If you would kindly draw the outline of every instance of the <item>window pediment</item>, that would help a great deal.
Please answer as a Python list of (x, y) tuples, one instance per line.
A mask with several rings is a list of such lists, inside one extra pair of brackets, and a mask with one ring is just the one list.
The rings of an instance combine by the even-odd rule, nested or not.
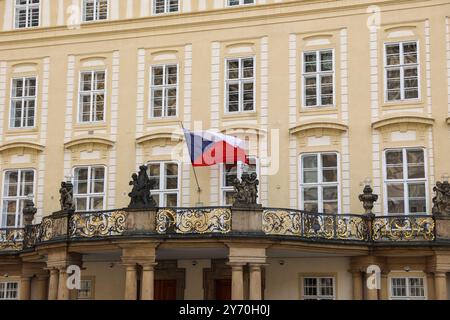
[(262, 136), (267, 135), (267, 130), (262, 129), (260, 128), (256, 125), (243, 125), (239, 124), (241, 125), (233, 125), (225, 126), (221, 129), (221, 133), (230, 135), (237, 134), (253, 135)]
[(434, 124), (435, 120), (433, 118), (423, 117), (425, 116), (409, 115), (397, 115), (395, 116), (391, 116), (372, 123), (372, 128), (375, 129), (380, 129), (391, 126), (399, 124), (416, 124), (420, 125), (431, 126)]
[(309, 130), (320, 129), (334, 130), (340, 133), (347, 132), (348, 130), (348, 126), (342, 123), (336, 121), (322, 120), (314, 121), (313, 121), (301, 123), (294, 127), (290, 128), (290, 134), (295, 135)]
[(73, 149), (81, 146), (90, 144), (95, 145), (99, 145), (103, 146), (110, 147), (114, 146), (115, 142), (109, 139), (102, 137), (81, 137), (74, 139), (64, 144), (65, 148), (68, 149)]
[(139, 144), (145, 144), (151, 141), (162, 139), (177, 142), (181, 141), (185, 138), (184, 137), (180, 132), (176, 132), (172, 130), (166, 129), (167, 130), (162, 129), (164, 130), (158, 130), (158, 132), (154, 132), (148, 133), (136, 139), (136, 143)]
[(46, 147), (37, 143), (26, 141), (15, 141), (13, 142), (7, 143), (0, 146), (0, 153), (17, 148), (29, 149), (32, 150), (40, 152), (44, 151), (45, 148)]

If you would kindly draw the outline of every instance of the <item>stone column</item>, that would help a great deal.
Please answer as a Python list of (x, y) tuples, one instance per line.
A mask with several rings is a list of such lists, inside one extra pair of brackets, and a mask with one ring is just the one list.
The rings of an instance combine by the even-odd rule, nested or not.
[(250, 270), (250, 290), (249, 299), (252, 300), (262, 300), (262, 276), (261, 267), (263, 267), (259, 264), (249, 264)]
[(59, 268), (59, 275), (58, 290), (57, 299), (60, 300), (69, 300), (69, 289), (67, 286), (67, 280), (68, 276), (66, 271), (66, 267), (65, 266)]
[(435, 299), (438, 300), (448, 300), (447, 293), (446, 272), (436, 272), (434, 273), (435, 291)]
[(135, 264), (125, 264), (126, 269), (126, 273), (125, 294), (125, 300), (137, 300), (137, 265)]
[(35, 293), (35, 299), (38, 300), (47, 300), (48, 296), (47, 291), (47, 286), (48, 276), (42, 275), (38, 275), (35, 281), (36, 290)]
[(59, 276), (59, 270), (55, 269), (56, 268), (51, 268), (50, 271), (49, 283), (48, 296), (48, 300), (57, 300), (58, 296)]
[(20, 300), (30, 300), (31, 298), (31, 277), (29, 276), (23, 276), (21, 277), (20, 286)]
[(380, 296), (380, 300), (389, 300), (389, 296), (388, 287), (389, 289), (388, 280), (388, 273), (386, 272), (382, 272), (381, 275), (381, 283)]
[(243, 274), (243, 264), (241, 264), (233, 263), (232, 265), (231, 263), (232, 271), (232, 300), (242, 300), (244, 299), (244, 295)]
[(141, 290), (141, 300), (154, 300), (154, 265), (156, 264), (147, 264), (143, 265), (142, 275)]
[(363, 282), (362, 273), (359, 271), (356, 271), (352, 272), (353, 292), (353, 300), (363, 300)]

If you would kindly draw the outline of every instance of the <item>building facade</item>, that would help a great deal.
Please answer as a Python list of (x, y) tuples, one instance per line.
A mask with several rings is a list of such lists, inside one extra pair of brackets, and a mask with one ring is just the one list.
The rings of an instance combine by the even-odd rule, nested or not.
[[(353, 1), (253, 0), (0, 0), (0, 214), (0, 299), (379, 299), (449, 299), (450, 241), (445, 214), (432, 215), (434, 188), (438, 181), (449, 180), (450, 166), (450, 2), (442, 0), (414, 1), (374, 0)], [(210, 130), (235, 136), (246, 142), (250, 162), (198, 168), (194, 176), (181, 127), (195, 131)], [(121, 210), (129, 204), (130, 176), (145, 164), (153, 184), (152, 195), (159, 209)], [(259, 208), (248, 210), (231, 208), (234, 192), (233, 181), (247, 172), (259, 175)], [(76, 213), (60, 213), (60, 181), (72, 180)], [(68, 265), (82, 265), (81, 290), (70, 290), (64, 286)], [(379, 197), (371, 215), (366, 215), (358, 197), (367, 183)], [(368, 266), (380, 268), (379, 289), (365, 286)], [(37, 209), (33, 223), (26, 226), (22, 212), (28, 199), (33, 199)]]

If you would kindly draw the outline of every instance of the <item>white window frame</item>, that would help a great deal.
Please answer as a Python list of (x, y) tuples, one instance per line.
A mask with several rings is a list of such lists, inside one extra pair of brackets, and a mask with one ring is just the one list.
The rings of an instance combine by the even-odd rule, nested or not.
[(230, 0), (225, 0), (225, 3), (226, 7), (235, 7), (242, 6), (255, 5), (256, 3), (256, 1), (254, 0), (252, 0), (252, 3), (244, 3), (244, 0), (237, 0), (240, 2), (237, 4), (230, 4)]
[(81, 281), (81, 289), (83, 286), (83, 282), (86, 283), (90, 283), (89, 290), (89, 296), (87, 297), (80, 297), (80, 294), (82, 290), (77, 290), (77, 300), (92, 300), (94, 299), (95, 291), (95, 279), (94, 277), (90, 277), (88, 278), (82, 278)]
[[(257, 83), (257, 70), (256, 66), (257, 62), (255, 54), (250, 56), (227, 57), (224, 62), (225, 69), (224, 76), (224, 113), (228, 115), (239, 114), (256, 113), (257, 103), (256, 91)], [(243, 93), (242, 84), (249, 81), (252, 78), (241, 78), (241, 69), (242, 61), (247, 59), (253, 59), (253, 110), (243, 110)], [(228, 82), (237, 82), (239, 85), (239, 111), (229, 111), (228, 98), (229, 98), (228, 91)], [(239, 72), (240, 74), (238, 79), (228, 79), (228, 60), (239, 60)]]
[[(225, 176), (224, 178), (225, 170), (225, 165), (227, 164), (221, 164), (220, 167), (220, 191), (221, 195), (220, 200), (221, 205), (227, 205), (226, 200), (225, 193), (234, 191), (234, 187), (232, 186), (225, 186)], [(256, 172), (259, 180), (260, 178), (260, 162), (258, 157), (256, 156), (252, 155), (248, 156), (249, 160), (254, 160), (256, 164)], [(242, 161), (238, 161), (237, 166), (237, 170), (236, 174), (238, 179), (241, 180), (243, 172), (244, 164)], [(258, 188), (258, 203), (260, 203), (260, 189), (262, 188)]]
[[(36, 128), (36, 121), (37, 117), (38, 105), (39, 87), (38, 76), (31, 75), (33, 76), (29, 76), (15, 77), (11, 78), (10, 93), (10, 103), (9, 122), (8, 120), (9, 125), (9, 129), (13, 130), (24, 129), (31, 129)], [(13, 100), (22, 100), (22, 110), (24, 107), (24, 101), (31, 99), (22, 97), (20, 98), (13, 98), (14, 82), (16, 80), (23, 80), (25, 84), (25, 79), (30, 79), (34, 78), (36, 84), (35, 88), (34, 105), (34, 113), (33, 126), (24, 125), (25, 121), (24, 113), (22, 114), (21, 121), (21, 127), (16, 127), (12, 126), (12, 122), (13, 106), (12, 104)]]
[[(303, 276), (301, 277), (302, 285), (302, 296), (303, 300), (336, 300), (336, 277), (334, 276)], [(322, 279), (332, 279), (333, 296), (322, 296), (320, 293), (320, 280)], [(305, 295), (305, 279), (316, 279), (317, 285), (316, 284), (316, 289), (318, 294), (315, 296)]]
[[(411, 276), (393, 275), (389, 277), (389, 299), (392, 300), (428, 300), (427, 280), (426, 277), (422, 276)], [(412, 279), (422, 279), (423, 283), (424, 295), (423, 297), (410, 296), (410, 285), (409, 280)], [(393, 287), (392, 280), (394, 279), (405, 279), (406, 284), (405, 288), (407, 293), (406, 296), (401, 297), (397, 296), (394, 296), (393, 291)]]
[(5, 218), (4, 209), (4, 202), (8, 200), (17, 202), (16, 209), (16, 217), (15, 222), (16, 222), (14, 227), (8, 227), (13, 229), (16, 228), (21, 228), (23, 225), (23, 214), (20, 209), (20, 201), (28, 199), (28, 195), (20, 196), (11, 196), (5, 197), (6, 179), (6, 174), (9, 172), (18, 172), (18, 194), (20, 194), (22, 172), (31, 171), (33, 172), (33, 202), (35, 197), (37, 185), (37, 173), (35, 169), (31, 168), (21, 168), (19, 169), (7, 169), (3, 171), (2, 185), (1, 200), (0, 209), (1, 207), (0, 216), (0, 228), (7, 228), (5, 225), (4, 227), (5, 221), (2, 220)]
[[(20, 298), (20, 285), (19, 281), (0, 281), (0, 284), (3, 285), (3, 288), (0, 288), (1, 292), (2, 291), (4, 298), (0, 298), (0, 301), (17, 300), (21, 299)], [(6, 293), (8, 292), (7, 288), (9, 284), (15, 284), (16, 286), (16, 297), (14, 298), (6, 298)]]
[[(93, 23), (101, 21), (108, 21), (110, 16), (110, 1), (106, 0), (107, 2), (107, 11), (106, 18), (104, 19), (99, 19), (99, 17), (100, 11), (97, 12), (98, 2), (101, 0), (80, 0), (82, 1), (81, 14), (81, 22), (84, 23)], [(86, 20), (85, 10), (87, 1), (88, 2), (93, 2), (94, 4), (94, 19), (92, 20)]]
[[(338, 206), (338, 210), (337, 214), (341, 214), (342, 207), (341, 202), (341, 162), (340, 153), (333, 151), (328, 152), (325, 151), (321, 152), (317, 152), (305, 153), (300, 154), (299, 159), (299, 206), (300, 210), (304, 210), (303, 192), (303, 188), (308, 187), (318, 187), (318, 213), (323, 213), (323, 193), (322, 188), (328, 186), (337, 186), (338, 192), (337, 198)], [(318, 159), (317, 165), (318, 165), (317, 169), (319, 174), (318, 177), (318, 181), (315, 183), (309, 183), (305, 184), (303, 181), (303, 156), (310, 156), (315, 154)], [(327, 155), (328, 154), (337, 156), (337, 182), (323, 182), (323, 178), (322, 155)]]
[[(166, 207), (165, 194), (177, 194), (177, 207), (181, 206), (180, 205), (181, 197), (181, 166), (179, 161), (174, 161), (169, 160), (165, 161), (151, 161), (147, 163), (148, 166), (153, 165), (160, 164), (160, 174), (159, 179), (160, 179), (159, 183), (160, 189), (155, 190), (151, 190), (151, 196), (159, 196), (159, 207)], [(177, 177), (177, 189), (166, 189), (166, 176), (164, 168), (166, 164), (175, 164), (178, 166)], [(164, 186), (164, 189), (161, 189), (161, 186)]]
[[(14, 29), (20, 30), (21, 29), (37, 28), (40, 27), (41, 21), (41, 15), (42, 9), (41, 5), (42, 1), (40, 0), (38, 4), (32, 4), (28, 2), (27, 4), (23, 5), (19, 5), (17, 4), (17, 0), (13, 0), (14, 2), (14, 13), (13, 11), (14, 17)], [(18, 22), (17, 11), (19, 7), (22, 7), (26, 9), (26, 26), (24, 27), (20, 27), (18, 26)], [(30, 19), (30, 12), (32, 7), (38, 7), (39, 14), (38, 21), (38, 25), (36, 26), (32, 26), (30, 25), (32, 21), (28, 20)]]
[[(97, 70), (84, 70), (79, 72), (78, 97), (77, 123), (81, 125), (98, 124), (106, 123), (107, 115), (108, 80), (108, 73), (106, 69)], [(91, 104), (90, 115), (90, 121), (82, 121), (82, 99), (81, 95), (83, 91), (82, 90), (82, 75), (86, 73), (91, 73), (91, 86), (94, 82), (94, 77), (93, 75), (98, 72), (104, 72), (104, 90), (96, 90), (90, 89), (90, 100)], [(95, 116), (95, 102), (92, 96), (96, 93), (101, 93), (99, 92), (103, 91), (104, 97), (104, 103), (103, 120), (98, 121), (94, 120)]]
[(180, 12), (180, 4), (181, 6), (180, 0), (177, 0), (178, 4), (177, 10), (175, 11), (171, 11), (169, 10), (170, 6), (170, 0), (164, 0), (164, 12), (157, 13), (156, 10), (156, 1), (158, 0), (152, 0), (152, 14), (155, 15), (162, 15), (171, 14), (175, 14)]
[[(429, 197), (428, 174), (427, 152), (426, 148), (420, 147), (401, 147), (399, 148), (389, 148), (384, 150), (383, 155), (383, 176), (384, 184), (383, 182), (384, 202), (384, 215), (389, 217), (388, 208), (388, 196), (387, 185), (391, 183), (396, 183), (398, 184), (403, 183), (404, 189), (405, 212), (404, 215), (410, 215), (411, 213), (409, 209), (409, 197), (407, 197), (409, 191), (407, 187), (409, 183), (420, 182), (425, 183), (425, 197), (427, 213), (423, 213), (428, 215), (430, 203), (428, 197)], [(424, 154), (424, 170), (425, 178), (420, 178), (410, 179), (405, 178), (405, 174), (409, 173), (408, 172), (407, 153), (408, 150), (422, 150)], [(403, 179), (387, 180), (387, 163), (386, 154), (390, 151), (402, 151), (403, 167)]]
[[(302, 108), (308, 110), (308, 109), (323, 108), (336, 108), (336, 63), (335, 48), (330, 48), (326, 49), (311, 50), (302, 52), (301, 57), (301, 81), (302, 103)], [(332, 74), (333, 84), (333, 103), (328, 105), (322, 105), (321, 102), (322, 98), (321, 87), (321, 76)], [(316, 105), (306, 106), (306, 84), (305, 77), (312, 77), (314, 74), (316, 77), (316, 94), (317, 98)], [(332, 53), (332, 60), (333, 66), (332, 71), (318, 71), (320, 66), (320, 52), (331, 51)], [(309, 53), (316, 53), (316, 72), (306, 73), (305, 70), (305, 54)]]
[[(175, 63), (155, 64), (150, 66), (149, 85), (150, 89), (149, 96), (149, 104), (148, 115), (149, 119), (173, 119), (178, 117), (179, 113), (179, 95), (180, 87), (179, 89), (180, 79), (180, 67), (178, 63), (174, 62)], [(170, 66), (177, 66), (177, 81), (176, 85), (166, 85), (166, 84), (155, 86), (153, 84), (153, 68), (159, 67), (163, 68), (163, 80), (165, 83), (166, 75), (166, 68)], [(173, 116), (164, 115), (168, 113), (167, 112), (166, 89), (170, 88), (176, 88), (176, 114)], [(153, 114), (153, 89), (156, 88), (162, 89), (163, 93), (162, 100), (162, 117), (155, 117)]]
[[(79, 166), (74, 166), (72, 169), (72, 183), (74, 187), (73, 193), (74, 203), (77, 198), (87, 198), (87, 210), (77, 210), (77, 212), (81, 212), (100, 211), (97, 209), (91, 208), (91, 198), (97, 198), (103, 195), (103, 207), (101, 210), (105, 210), (107, 206), (107, 192), (108, 188), (107, 184), (108, 170), (107, 166), (103, 165), (81, 165)], [(92, 184), (91, 180), (92, 168), (104, 168), (104, 189), (103, 193), (94, 193), (90, 192), (91, 190)], [(75, 194), (76, 188), (75, 183), (76, 177), (75, 173), (77, 169), (88, 169), (87, 186), (87, 194)]]
[[(406, 41), (388, 42), (384, 43), (384, 58), (384, 102), (387, 104), (392, 104), (404, 102), (419, 101), (421, 100), (421, 67), (420, 58), (421, 60), (420, 51), (420, 44), (419, 40), (409, 40), (411, 41)], [(406, 99), (405, 97), (404, 84), (404, 69), (413, 66), (417, 66), (418, 84), (418, 97)], [(396, 68), (400, 69), (400, 94), (401, 96), (399, 100), (388, 100), (388, 82), (387, 71), (392, 68)], [(407, 43), (416, 43), (417, 51), (417, 63), (413, 64), (405, 65), (404, 62), (403, 45)], [(399, 51), (400, 59), (400, 64), (396, 66), (387, 66), (387, 46), (399, 44), (400, 52)]]

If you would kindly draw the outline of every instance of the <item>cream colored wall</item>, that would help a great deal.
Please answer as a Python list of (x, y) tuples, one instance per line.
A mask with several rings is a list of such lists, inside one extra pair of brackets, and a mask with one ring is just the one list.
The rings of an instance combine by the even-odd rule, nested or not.
[(121, 263), (114, 263), (111, 269), (111, 262), (84, 262), (83, 264), (82, 277), (94, 277), (95, 293), (94, 300), (123, 300), (125, 289), (125, 268), (119, 264)]
[[(349, 258), (277, 258), (279, 259), (270, 258), (266, 267), (265, 299), (270, 300), (296, 300), (301, 299), (301, 289), (300, 276), (334, 276), (336, 283), (336, 299), (341, 300), (345, 300), (352, 299), (352, 278), (349, 272)], [(280, 261), (284, 261), (284, 265), (280, 265)]]
[[(428, 152), (429, 200), (430, 207), (432, 184), (449, 170), (449, 126), (445, 120), (450, 114), (448, 71), (441, 66), (450, 65), (448, 20), (444, 14), (450, 10), (448, 1), (433, 0), (410, 2), (384, 1), (308, 2), (292, 1), (220, 10), (208, 13), (172, 15), (131, 20), (122, 23), (110, 21), (85, 25), (78, 29), (54, 28), (0, 32), (0, 139), (1, 153), (0, 170), (19, 167), (36, 169), (38, 178), (36, 195), (40, 216), (59, 209), (58, 196), (59, 182), (69, 175), (74, 165), (99, 164), (108, 166), (107, 208), (127, 206), (130, 176), (139, 163), (170, 158), (170, 153), (154, 155), (153, 149), (176, 145), (166, 136), (152, 136), (152, 132), (166, 132), (179, 127), (179, 121), (184, 121), (190, 129), (199, 128), (195, 121), (202, 121), (204, 129), (212, 128), (220, 130), (254, 127), (269, 131), (278, 129), (280, 141), (258, 151), (278, 146), (280, 155), (277, 174), (261, 176), (261, 199), (264, 205), (279, 207), (298, 207), (298, 157), (303, 152), (338, 151), (341, 159), (341, 212), (362, 212), (357, 196), (361, 191), (360, 182), (370, 176), (381, 198), (374, 211), (383, 212), (382, 167), (382, 151), (388, 147), (403, 146), (426, 147)], [(382, 44), (387, 40), (417, 39), (421, 45), (421, 100), (413, 103), (384, 104), (382, 66)], [(336, 109), (304, 111), (301, 107), (300, 59), (303, 49), (334, 48), (336, 55)], [(155, 52), (176, 52), (175, 57), (180, 67), (179, 102), (179, 117), (174, 120), (155, 121), (148, 119), (148, 88), (149, 68)], [(249, 115), (224, 115), (224, 60), (227, 56), (255, 55), (256, 59), (256, 112)], [(106, 123), (99, 125), (76, 125), (78, 81), (83, 59), (94, 59), (103, 58), (108, 76)], [(37, 128), (32, 130), (21, 130), (19, 135), (8, 128), (10, 79), (16, 64), (35, 64), (39, 83)], [(201, 201), (206, 205), (220, 205), (220, 171), (218, 167), (197, 169), (202, 190)], [(194, 205), (198, 200), (193, 176), (189, 164), (182, 167), (181, 205)], [(382, 11), (380, 29), (371, 33), (366, 24), (368, 16), (366, 9), (370, 4), (380, 4)], [(401, 118), (409, 114), (434, 118), (433, 126), (419, 122), (406, 124)], [(384, 123), (379, 129), (372, 130), (372, 124), (397, 115), (400, 121)], [(406, 36), (398, 33), (389, 38), (391, 28), (406, 28), (413, 31)], [(51, 20), (53, 25), (61, 20), (59, 9), (51, 6)], [(315, 126), (290, 135), (289, 128), (311, 123)], [(330, 38), (329, 43), (308, 45), (309, 39)], [(140, 12), (140, 1), (133, 0), (133, 17)], [(127, 13), (127, 1), (120, 1), (119, 14)], [(6, 0), (0, 2), (0, 16), (5, 17)], [(406, 137), (402, 142), (392, 141), (392, 133)], [(20, 144), (23, 140), (34, 143), (32, 147)], [(229, 49), (238, 46), (241, 53), (233, 53)], [(192, 1), (192, 10), (199, 7), (197, 1)], [(403, 133), (415, 131), (415, 139), (408, 134)], [(23, 163), (13, 162), (19, 155)], [(342, 131), (340, 125), (350, 129)], [(326, 143), (309, 143), (318, 140)]]
[[(211, 260), (178, 260), (178, 268), (185, 268), (185, 285), (184, 300), (204, 300), (203, 275), (204, 269), (207, 269), (211, 267)], [(193, 265), (193, 261), (196, 261), (196, 265)]]

